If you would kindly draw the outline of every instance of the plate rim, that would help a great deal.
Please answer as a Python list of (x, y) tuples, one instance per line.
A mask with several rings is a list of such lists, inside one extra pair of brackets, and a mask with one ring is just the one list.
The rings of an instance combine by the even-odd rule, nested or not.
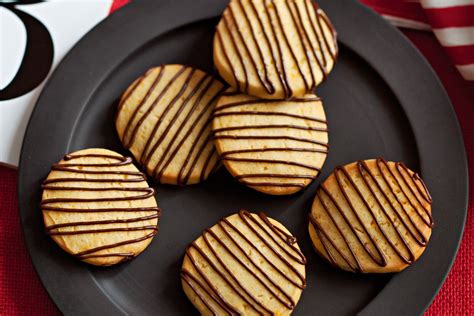
[[(25, 218), (31, 210), (30, 205), (22, 197), (25, 190), (25, 180), (27, 167), (31, 162), (31, 150), (28, 152), (29, 140), (34, 134), (34, 121), (48, 97), (49, 90), (61, 77), (69, 64), (74, 62), (78, 51), (85, 48), (88, 42), (93, 42), (103, 32), (118, 25), (123, 25), (123, 18), (136, 11), (143, 12), (161, 10), (165, 11), (175, 6), (184, 5), (199, 7), (204, 5), (211, 7), (213, 2), (217, 8), (223, 7), (222, 1), (189, 0), (171, 1), (163, 1), (133, 2), (114, 13), (96, 26), (89, 32), (75, 45), (61, 62), (53, 73), (44, 87), (29, 120), (21, 150), (18, 184), (19, 210), (23, 232), (31, 259), (44, 287), (57, 306), (62, 310), (66, 310), (64, 301), (60, 305), (57, 293), (53, 293), (50, 278), (40, 273), (39, 260), (33, 254), (35, 250), (30, 234), (29, 228)], [(397, 44), (402, 46), (401, 51), (410, 58), (418, 59), (422, 74), (429, 74), (425, 79), (436, 89), (442, 103), (447, 104), (444, 109), (449, 113), (455, 137), (455, 141), (462, 145), (457, 144), (459, 168), (464, 176), (460, 180), (463, 191), (464, 199), (457, 204), (464, 210), (459, 231), (454, 233), (454, 246), (451, 257), (436, 288), (429, 299), (424, 298), (424, 304), (420, 304), (414, 314), (422, 313), (433, 300), (447, 277), (456, 257), (462, 237), (467, 216), (468, 194), (468, 185), (467, 158), (461, 130), (453, 107), (445, 90), (435, 72), (417, 49), (394, 27), (390, 25), (375, 13), (358, 2), (348, 0), (346, 1), (322, 1), (321, 7), (326, 10), (330, 7), (337, 7), (341, 10), (351, 10), (350, 14), (355, 20), (364, 17), (383, 30), (386, 42), (393, 38), (397, 38)], [(363, 314), (375, 314), (381, 311), (387, 312), (387, 307), (377, 303), (387, 290), (390, 294), (390, 284), (393, 278), (366, 307), (359, 312)], [(215, 17), (211, 9), (206, 13), (201, 13), (199, 18), (191, 16), (189, 20), (171, 27), (163, 27), (167, 30), (154, 33), (148, 40), (160, 36), (173, 29), (208, 18)], [(98, 310), (111, 311), (123, 313), (124, 311), (112, 301), (101, 300), (103, 304)], [(377, 68), (378, 62), (362, 57), (376, 70), (387, 83), (393, 91), (393, 87), (387, 82), (392, 80)], [(126, 57), (118, 61), (114, 67), (104, 72), (102, 78), (93, 78), (101, 82), (125, 60)], [(72, 133), (81, 115), (82, 108), (76, 117)], [(423, 157), (419, 154), (420, 168), (424, 169)], [(399, 100), (405, 97), (394, 92)], [(65, 147), (69, 147), (71, 139), (69, 138)], [(396, 312), (404, 311), (399, 305)], [(96, 92), (94, 90), (89, 95), (88, 99)], [(405, 113), (406, 109), (401, 101), (400, 102)], [(141, 42), (136, 47), (142, 46), (145, 42)], [(360, 50), (355, 50), (356, 54), (361, 54)], [(103, 295), (107, 296), (106, 292), (101, 291)], [(407, 119), (412, 123), (408, 114)], [(361, 52), (367, 54), (371, 52)], [(419, 152), (419, 142), (417, 146)], [(416, 140), (417, 136), (414, 130)], [(351, 45), (347, 45), (352, 49)]]

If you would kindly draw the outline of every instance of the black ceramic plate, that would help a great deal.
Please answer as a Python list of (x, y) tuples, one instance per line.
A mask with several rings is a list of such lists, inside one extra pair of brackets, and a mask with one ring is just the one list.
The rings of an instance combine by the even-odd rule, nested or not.
[[(40, 184), (49, 172), (51, 164), (57, 161), (66, 153), (88, 147), (105, 147), (124, 153), (116, 135), (113, 119), (118, 96), (138, 76), (152, 66), (167, 63), (185, 63), (213, 72), (211, 46), (215, 25), (227, 2), (222, 0), (137, 1), (114, 14), (85, 36), (68, 55), (57, 69), (46, 86), (32, 115), (24, 141), (20, 164), (19, 195), (22, 225), (32, 259), (44, 285), (60, 310), (67, 314), (91, 314), (184, 315), (196, 313), (182, 291), (179, 273), (185, 247), (199, 235), (202, 230), (214, 224), (220, 218), (244, 208), (253, 211), (263, 211), (282, 222), (296, 235), (309, 262), (307, 267), (308, 285), (295, 311), (295, 315), (384, 314), (420, 314), (427, 307), (443, 282), (456, 254), (465, 221), (468, 187), (466, 158), (459, 126), (446, 93), (428, 64), (400, 33), (373, 13), (353, 1), (320, 1), (339, 33), (340, 57), (328, 80), (317, 89), (324, 100), (330, 128), (330, 152), (320, 178), (302, 193), (286, 197), (266, 196), (238, 184), (223, 168), (202, 185), (183, 188), (158, 185), (157, 192), (158, 203), (163, 210), (159, 234), (145, 252), (133, 261), (109, 268), (99, 268), (88, 266), (61, 251), (44, 232), (39, 204), (41, 193)], [(433, 213), (436, 224), (428, 249), (419, 261), (402, 273), (391, 275), (362, 275), (346, 273), (329, 266), (312, 250), (307, 230), (307, 215), (318, 184), (338, 165), (379, 156), (404, 163), (421, 173), (434, 197)]]

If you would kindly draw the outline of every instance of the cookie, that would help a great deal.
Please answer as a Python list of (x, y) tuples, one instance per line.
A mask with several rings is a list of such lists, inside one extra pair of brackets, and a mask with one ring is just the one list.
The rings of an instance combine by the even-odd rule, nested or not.
[(216, 151), (211, 138), (210, 127), (210, 117), (218, 96), (223, 89), (223, 84), (211, 76), (200, 70), (181, 65), (163, 65), (149, 70), (146, 74), (135, 81), (124, 93), (119, 104), (118, 113), (116, 119), (116, 129), (123, 144), (143, 166), (147, 173), (161, 183), (184, 185), (197, 183), (203, 181), (220, 166)]
[(432, 199), (422, 179), (402, 163), (396, 162), (388, 162), (382, 159), (358, 161), (336, 169), (320, 187), (314, 200), (310, 216), (309, 233), (315, 249), (318, 253), (332, 264), (340, 268), (351, 272), (376, 273), (398, 272), (406, 268), (421, 256), (427, 245), (432, 231), (433, 221), (431, 210)]
[(240, 182), (258, 191), (269, 194), (278, 195), (291, 194), (301, 190), (308, 185), (317, 177), (326, 158), (328, 151), (328, 133), (323, 106), (321, 101), (316, 95), (308, 94), (301, 98), (294, 98), (290, 100), (263, 100), (241, 94), (236, 94), (228, 91), (219, 100), (214, 113), (212, 127), (216, 147), (223, 163), (229, 172)]
[(293, 311), (306, 285), (305, 276), (305, 269), (306, 259), (300, 250), (296, 240), (283, 225), (262, 213), (256, 214), (242, 210), (238, 213), (224, 218), (211, 228), (204, 231), (202, 235), (189, 246), (186, 250), (181, 272), (182, 284), (185, 293), (190, 300), (202, 315), (250, 315), (257, 314), (288, 315)]
[(160, 212), (154, 197), (154, 189), (149, 188), (144, 175), (134, 166), (130, 157), (125, 157), (110, 150), (94, 148), (82, 150), (67, 155), (58, 163), (53, 165), (50, 173), (42, 185), (43, 191), (41, 206), (46, 231), (62, 249), (81, 260), (90, 264), (101, 266), (111, 265), (134, 258), (146, 248), (157, 233), (157, 224)]
[(219, 73), (231, 87), (246, 94), (266, 99), (287, 99), (293, 97), (300, 97), (312, 91), (318, 84), (322, 82), (333, 68), (338, 52), (336, 33), (326, 14), (311, 0), (231, 0), (223, 13), (215, 34), (213, 45), (213, 53), (214, 63)]

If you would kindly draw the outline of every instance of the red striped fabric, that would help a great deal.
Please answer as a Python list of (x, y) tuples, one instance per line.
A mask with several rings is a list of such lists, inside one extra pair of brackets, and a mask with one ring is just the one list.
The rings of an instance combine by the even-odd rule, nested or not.
[(450, 57), (453, 63), (461, 74), (464, 79), (474, 84), (474, 0), (421, 0), (417, 1), (391, 0), (359, 0), (373, 9), (393, 24), (400, 27), (431, 31), (433, 32)]
[(425, 8), (423, 9), (427, 19), (432, 28), (460, 27), (473, 26), (474, 24), (474, 5), (466, 5), (464, 6), (459, 6), (440, 8)]
[(466, 46), (461, 46), (445, 47), (448, 53), (451, 57), (453, 61), (456, 65), (460, 65), (473, 64), (474, 62), (474, 45), (464, 45)]
[(418, 2), (412, 2), (396, 0), (362, 0), (360, 1), (373, 9), (377, 12), (382, 15), (394, 16), (405, 19), (421, 22), (426, 22), (426, 16), (425, 16), (422, 8)]

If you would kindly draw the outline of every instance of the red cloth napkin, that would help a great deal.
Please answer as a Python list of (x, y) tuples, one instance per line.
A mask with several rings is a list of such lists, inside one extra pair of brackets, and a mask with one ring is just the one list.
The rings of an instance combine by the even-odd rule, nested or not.
[[(60, 314), (42, 286), (29, 258), (21, 231), (19, 216), (16, 190), (17, 180), (17, 171), (0, 166), (0, 295), (0, 315), (53, 315)], [(474, 166), (474, 92), (470, 83), (462, 78), (460, 74), (453, 65), (449, 55), (445, 51), (431, 32), (404, 30), (404, 34), (415, 44), (425, 56), (438, 74), (447, 90), (459, 118), (463, 133), (470, 166)], [(433, 303), (425, 315), (474, 315), (474, 217), (474, 189), (471, 185), (470, 194), (470, 202), (467, 221), (464, 235), (458, 255), (448, 278)], [(471, 167), (469, 178), (471, 183), (474, 183), (474, 172)]]
[(423, 30), (432, 31), (451, 59), (460, 73), (464, 78), (472, 83), (474, 89), (474, 0), (423, 0), (415, 1), (393, 0), (362, 0), (360, 1), (372, 8), (393, 24), (402, 27)]

